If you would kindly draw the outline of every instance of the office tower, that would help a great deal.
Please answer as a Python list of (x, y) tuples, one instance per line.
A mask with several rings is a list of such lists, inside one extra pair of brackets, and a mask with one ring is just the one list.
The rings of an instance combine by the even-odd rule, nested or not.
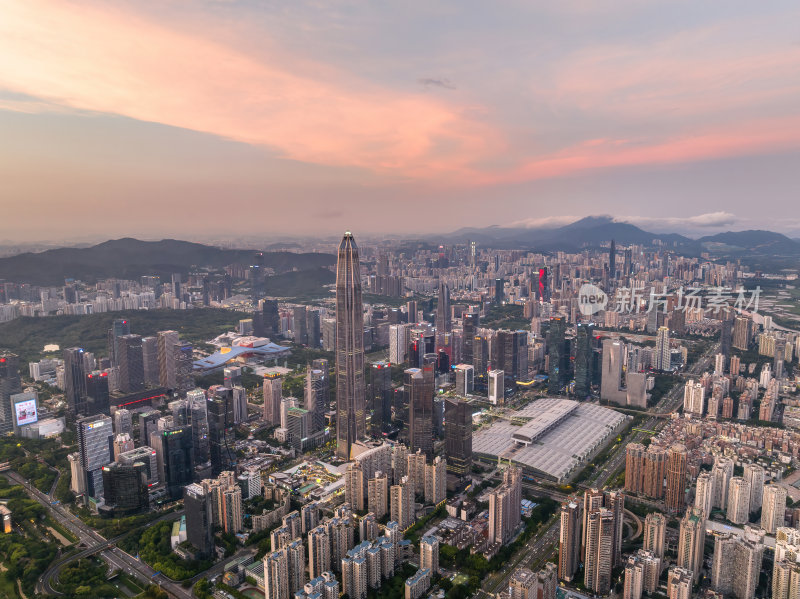
[(695, 578), (699, 578), (700, 571), (703, 560), (705, 537), (705, 516), (700, 508), (689, 507), (680, 522), (680, 526), (677, 561), (677, 565), (694, 573)]
[(138, 335), (130, 334), (121, 336), (117, 340), (117, 358), (119, 370), (119, 387), (122, 392), (127, 393), (135, 393), (144, 390), (144, 374), (142, 350), (142, 338)]
[(147, 410), (139, 414), (139, 441), (140, 445), (148, 445), (150, 441), (150, 436), (153, 431), (157, 430), (157, 423), (161, 416), (160, 412), (156, 410)]
[(280, 416), (281, 410), (282, 389), (283, 379), (279, 374), (268, 374), (264, 376), (263, 386), (264, 406), (264, 420), (272, 426), (280, 426), (281, 422)]
[(468, 312), (462, 315), (462, 353), (461, 351), (462, 361), (466, 364), (473, 364), (474, 357), (474, 339), (480, 323), (480, 318), (478, 313)]
[(117, 341), (119, 337), (130, 334), (131, 331), (129, 322), (125, 319), (113, 319), (111, 328), (108, 331), (108, 354), (112, 365), (114, 366), (118, 365), (117, 356)]
[(587, 514), (585, 535), (586, 539), (585, 570), (585, 584), (587, 588), (598, 594), (605, 594), (609, 592), (611, 587), (611, 574), (613, 566), (613, 548), (616, 525), (613, 511), (603, 508), (591, 511)]
[(264, 267), (264, 253), (259, 251), (254, 254), (253, 260), (249, 267), (249, 276), (251, 283), (251, 299), (253, 306), (257, 308), (260, 300), (264, 297), (265, 291), (265, 281), (266, 275)]
[(435, 323), (438, 334), (449, 333), (452, 331), (451, 311), (450, 302), (450, 292), (446, 283), (440, 279), (438, 290), (438, 299)]
[(242, 531), (242, 489), (237, 485), (232, 485), (222, 490), (220, 498), (220, 520), (219, 524), (226, 533), (235, 534)]
[(774, 534), (779, 528), (784, 526), (787, 492), (784, 487), (774, 484), (763, 486), (763, 500), (761, 518), (761, 527), (765, 530), (767, 534)]
[(423, 368), (412, 368), (404, 370), (404, 387), (407, 398), (408, 411), (409, 449), (413, 452), (419, 449), (431, 457), (433, 453), (433, 412), (434, 374), (432, 365), (424, 365)]
[(593, 369), (594, 359), (594, 324), (590, 323), (577, 323), (576, 328), (575, 364), (574, 366), (575, 378), (574, 395), (579, 399), (585, 399), (591, 395), (591, 387), (594, 376)]
[(643, 538), (643, 549), (650, 552), (655, 556), (663, 560), (665, 548), (666, 520), (664, 515), (658, 512), (648, 513), (645, 520)]
[(406, 530), (414, 522), (414, 487), (405, 476), (398, 484), (392, 485), (390, 489), (390, 517), (392, 521), (397, 522), (401, 531)]
[(323, 430), (325, 426), (325, 414), (327, 410), (327, 400), (329, 380), (327, 371), (307, 366), (306, 377), (304, 392), (304, 399), (305, 407), (309, 413), (309, 433), (312, 433)]
[(732, 337), (732, 346), (743, 351), (748, 349), (752, 339), (752, 320), (746, 317), (740, 316), (734, 318)]
[(240, 424), (246, 422), (248, 417), (247, 406), (247, 396), (245, 388), (241, 386), (235, 386), (231, 388), (232, 394), (233, 416), (234, 424)]
[(633, 493), (643, 493), (644, 489), (646, 454), (646, 449), (644, 445), (637, 443), (629, 443), (626, 448), (625, 488), (626, 492)]
[(376, 518), (381, 518), (388, 513), (389, 497), (389, 492), (388, 477), (386, 473), (380, 472), (376, 472), (374, 477), (370, 478), (367, 483), (368, 487), (367, 491), (368, 499), (368, 511), (375, 514)]
[(406, 361), (406, 356), (408, 343), (407, 336), (409, 328), (407, 324), (394, 324), (389, 326), (389, 361), (393, 364), (400, 364)]
[(668, 572), (667, 585), (667, 595), (668, 599), (692, 599), (692, 588), (694, 583), (693, 572), (688, 569), (680, 567), (671, 567)]
[(266, 554), (263, 559), (264, 569), (265, 599), (288, 599), (295, 590), (290, 588), (289, 577), (289, 569), (287, 556), (283, 549)]
[(674, 512), (679, 512), (684, 508), (685, 504), (686, 476), (686, 464), (687, 454), (685, 446), (678, 444), (674, 444), (669, 450), (667, 455), (666, 480), (665, 503), (667, 510)]
[(615, 242), (612, 238), (609, 249), (609, 256), (608, 277), (609, 281), (614, 281), (616, 278), (616, 247)]
[(749, 507), (751, 513), (756, 512), (762, 507), (762, 497), (764, 488), (765, 470), (759, 465), (754, 463), (744, 464), (742, 477), (750, 484), (751, 493)]
[(158, 458), (155, 450), (148, 446), (143, 446), (121, 453), (115, 458), (117, 462), (123, 465), (130, 465), (143, 464), (144, 467), (145, 481), (148, 487), (152, 487), (159, 484), (159, 475)]
[(705, 517), (710, 518), (714, 503), (714, 477), (708, 472), (703, 471), (698, 476), (696, 482), (696, 488), (694, 506), (703, 510)]
[(439, 456), (434, 458), (432, 463), (424, 465), (425, 478), (424, 491), (425, 501), (427, 504), (438, 505), (446, 500), (447, 480), (447, 476), (446, 461)]
[(222, 387), (216, 389), (214, 397), (209, 397), (206, 404), (206, 408), (208, 420), (209, 442), (209, 451), (212, 471), (215, 475), (224, 470), (234, 470), (236, 464), (234, 449), (232, 390)]
[(724, 458), (717, 458), (712, 469), (712, 476), (714, 479), (714, 507), (724, 509), (727, 507), (729, 483), (733, 475), (734, 467), (733, 463), (730, 459)]
[(503, 370), (495, 370), (497, 369), (488, 371), (488, 401), (495, 405), (503, 405), (505, 400), (505, 388), (504, 384), (505, 380), (505, 374)]
[(102, 477), (105, 505), (117, 516), (136, 513), (147, 509), (149, 505), (149, 495), (146, 480), (145, 464), (140, 462), (133, 465), (123, 465), (115, 462), (102, 467)]
[(289, 442), (297, 451), (301, 452), (305, 450), (305, 446), (304, 441), (310, 436), (311, 418), (310, 411), (301, 408), (293, 407), (287, 410), (286, 424), (287, 434)]
[(494, 282), (494, 303), (497, 305), (501, 305), (504, 300), (504, 279), (500, 278), (496, 278)]
[(470, 364), (459, 364), (454, 367), (456, 377), (455, 386), (455, 393), (463, 397), (472, 394), (474, 390), (474, 367)]
[(110, 407), (109, 380), (106, 372), (95, 371), (85, 375), (85, 395), (81, 404), (83, 408), (82, 413), (88, 416), (99, 414), (108, 414)]
[(384, 361), (370, 363), (370, 371), (367, 408), (370, 419), (370, 434), (375, 437), (381, 437), (382, 433), (388, 431), (391, 423), (391, 411), (392, 395), (391, 364)]
[(549, 329), (547, 335), (547, 351), (549, 359), (548, 366), (548, 393), (555, 395), (561, 394), (568, 379), (569, 373), (569, 364), (570, 354), (566, 337), (566, 330), (567, 326), (566, 319), (562, 317), (551, 317), (549, 324)]
[(625, 353), (625, 345), (622, 341), (610, 339), (604, 339), (602, 343), (602, 360), (600, 399), (624, 406), (627, 402), (627, 395), (622, 385), (624, 355)]
[(194, 465), (194, 455), (192, 443), (192, 431), (191, 426), (167, 428), (151, 436), (151, 440), (156, 440), (155, 447), (159, 460), (159, 465), (163, 472), (161, 479), (165, 482), (166, 491), (170, 498), (177, 499), (181, 497), (183, 487), (192, 482)]
[(197, 465), (204, 464), (209, 461), (210, 457), (209, 438), (209, 430), (207, 410), (207, 401), (205, 393), (202, 389), (196, 389), (188, 392), (186, 398), (192, 431), (193, 443), (195, 462)]
[(364, 475), (361, 463), (357, 461), (348, 464), (345, 474), (345, 502), (350, 504), (354, 510), (361, 512), (365, 510)]
[(420, 541), (420, 568), (430, 570), (432, 574), (437, 574), (439, 571), (439, 542), (437, 538), (433, 536), (424, 536)]
[[(81, 348), (70, 348), (63, 351), (64, 369), (64, 391), (68, 409), (73, 414), (81, 414), (85, 412), (83, 404), (85, 396), (85, 379), (86, 371), (84, 365), (84, 350)], [(5, 353), (6, 364), (16, 360), (16, 356), (11, 357)], [(11, 393), (21, 392), (21, 386), (18, 391), (14, 391)], [(3, 405), (4, 407), (8, 402), (4, 400)], [(5, 408), (0, 408), (0, 415)], [(7, 421), (10, 425), (10, 417)], [(5, 372), (9, 372), (8, 367)]]
[(157, 334), (157, 346), (159, 370), (159, 384), (163, 387), (170, 389), (175, 389), (176, 385), (176, 375), (174, 346), (179, 343), (179, 336), (177, 331), (171, 330), (166, 331), (159, 331)]
[(699, 416), (703, 416), (705, 405), (705, 389), (701, 383), (690, 379), (685, 385), (684, 390), (684, 400), (683, 404), (685, 413)]
[(476, 376), (483, 377), (487, 374), (489, 364), (488, 359), (488, 339), (485, 337), (480, 335), (476, 335), (473, 340), (473, 365), (475, 370)]
[(149, 387), (154, 387), (159, 385), (158, 341), (157, 337), (142, 337), (142, 354), (144, 378), (145, 385)]
[(472, 407), (465, 401), (456, 397), (448, 397), (444, 399), (445, 405), (445, 453), (447, 464), (447, 472), (454, 481), (465, 479), (470, 473), (472, 466)]
[(668, 327), (660, 326), (657, 331), (656, 345), (653, 357), (653, 366), (655, 370), (669, 370), (671, 365), (670, 338), (670, 332)]
[(749, 482), (741, 477), (735, 476), (730, 479), (728, 492), (727, 509), (727, 519), (736, 524), (744, 524), (749, 521), (750, 505), (750, 493), (751, 491)]
[(494, 491), (489, 495), (489, 520), (488, 537), (490, 542), (498, 543), (504, 545), (510, 541), (521, 521), (520, 511), (521, 507), (521, 470), (514, 466), (509, 465), (504, 472), (504, 482)]
[(187, 540), (197, 551), (198, 557), (203, 558), (211, 556), (214, 548), (213, 531), (214, 523), (212, 519), (211, 494), (198, 484), (192, 483), (185, 487), (183, 492), (187, 534)]
[(174, 400), (168, 403), (168, 408), (172, 416), (172, 421), (174, 426), (183, 426), (188, 425), (190, 416), (189, 411), (189, 403), (187, 400), (179, 399), (178, 400)]
[(113, 423), (114, 432), (118, 434), (123, 433), (133, 434), (132, 420), (132, 416), (129, 410), (122, 408), (117, 408), (114, 414)]
[(321, 328), (320, 313), (317, 309), (307, 308), (305, 313), (306, 321), (305, 330), (306, 328), (306, 344), (312, 348), (320, 348), (322, 336), (321, 333)]
[(350, 452), (352, 444), (366, 435), (365, 408), (364, 355), (363, 332), (363, 314), (359, 254), (358, 248), (351, 233), (346, 232), (338, 250), (336, 289), (336, 361), (337, 383), (337, 456), (346, 460), (350, 459)]
[(523, 381), (528, 380), (527, 335), (525, 331), (515, 331), (501, 330), (497, 332), (495, 340), (495, 356), (493, 366), (498, 370), (503, 370), (507, 376)]
[(581, 525), (580, 504), (576, 501), (570, 500), (561, 505), (560, 520), (560, 529), (558, 563), (558, 577), (569, 582), (573, 580), (581, 559)]
[(173, 362), (175, 370), (175, 386), (172, 388), (183, 397), (187, 391), (191, 390), (194, 386), (193, 371), (193, 347), (191, 343), (185, 342), (180, 342), (175, 344), (172, 349), (174, 356)]
[(307, 329), (306, 310), (306, 306), (295, 306), (292, 310), (293, 321), (292, 330), (294, 343), (300, 345), (307, 345), (308, 337)]
[(113, 461), (113, 438), (112, 421), (109, 416), (93, 416), (81, 418), (76, 422), (76, 426), (80, 456), (81, 475), (85, 481), (85, 488), (87, 496), (99, 500), (103, 498), (102, 467)]
[(316, 527), (308, 532), (308, 555), (309, 573), (311, 580), (330, 570), (331, 566), (331, 543), (328, 528), (324, 525)]
[(647, 448), (645, 465), (644, 488), (644, 494), (649, 497), (655, 499), (663, 498), (665, 493), (664, 482), (666, 477), (667, 465), (667, 451), (660, 446), (651, 446)]

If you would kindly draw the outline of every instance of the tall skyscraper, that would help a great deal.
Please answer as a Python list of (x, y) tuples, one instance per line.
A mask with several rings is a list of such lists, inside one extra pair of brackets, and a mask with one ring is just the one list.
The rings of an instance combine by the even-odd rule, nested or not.
[(611, 586), (611, 576), (613, 565), (613, 551), (614, 537), (616, 526), (614, 514), (610, 509), (600, 508), (588, 513), (586, 519), (585, 541), (586, 545), (585, 566), (585, 584), (587, 588), (601, 595), (609, 593)]
[(658, 512), (654, 512), (647, 515), (645, 521), (643, 537), (643, 549), (652, 553), (657, 557), (663, 560), (665, 549), (666, 527), (666, 519), (664, 515)]
[(144, 369), (142, 349), (142, 336), (131, 334), (121, 336), (117, 340), (116, 354), (119, 367), (119, 386), (120, 390), (126, 393), (135, 393), (144, 390)]
[(750, 483), (741, 477), (735, 476), (730, 479), (728, 491), (727, 514), (728, 520), (735, 524), (744, 524), (749, 521), (750, 505)]
[(594, 376), (593, 369), (594, 359), (594, 332), (595, 328), (593, 323), (577, 323), (576, 329), (575, 366), (574, 364), (575, 379), (574, 394), (579, 399), (584, 399), (591, 395), (591, 387)]
[(651, 498), (658, 499), (664, 497), (664, 481), (666, 477), (667, 459), (667, 452), (664, 448), (650, 445), (647, 450), (645, 466), (644, 489), (644, 494)]
[(558, 577), (568, 582), (573, 580), (581, 560), (581, 523), (580, 504), (574, 500), (570, 500), (561, 505), (558, 569)]
[(113, 461), (113, 434), (112, 419), (108, 416), (93, 416), (79, 419), (76, 423), (81, 469), (85, 483), (84, 487), (88, 496), (99, 500), (103, 498), (103, 489), (102, 468)]
[(167, 428), (151, 436), (151, 439), (157, 439), (155, 449), (159, 459), (159, 464), (163, 469), (163, 479), (168, 494), (173, 500), (181, 497), (184, 487), (192, 482), (194, 467), (194, 457), (192, 433), (191, 425), (178, 427)]
[(85, 401), (85, 378), (86, 370), (84, 364), (84, 352), (83, 348), (72, 347), (63, 351), (64, 369), (64, 389), (68, 410), (73, 414), (82, 414), (84, 410), (83, 402)]
[(108, 414), (110, 407), (110, 398), (108, 374), (105, 372), (95, 371), (86, 375), (85, 384), (85, 400), (82, 402), (84, 414), (90, 416), (98, 414)]
[(213, 534), (213, 528), (211, 498), (211, 493), (207, 491), (199, 484), (193, 483), (186, 486), (184, 490), (184, 506), (186, 517), (187, 541), (198, 551), (198, 557), (209, 557), (214, 549)]
[(387, 431), (391, 422), (392, 385), (391, 376), (391, 364), (384, 361), (370, 363), (369, 373), (370, 371), (367, 407), (370, 423), (370, 434), (374, 437), (381, 437), (383, 432)]
[(626, 449), (625, 488), (626, 492), (638, 494), (644, 492), (645, 462), (646, 464), (646, 450), (645, 446), (639, 443), (629, 443)]
[(478, 313), (468, 312), (463, 314), (462, 319), (462, 350), (461, 354), (463, 363), (473, 365), (474, 342), (474, 338), (479, 325), (480, 318)]
[(509, 542), (521, 521), (520, 509), (522, 496), (521, 494), (522, 474), (521, 470), (517, 467), (509, 465), (504, 472), (503, 483), (489, 496), (489, 522), (488, 535), (491, 542), (499, 543), (503, 545)]
[(548, 387), (548, 393), (555, 395), (562, 393), (569, 374), (569, 356), (568, 342), (566, 339), (566, 319), (562, 317), (551, 317), (547, 337), (547, 350), (549, 358)]
[(187, 393), (187, 401), (189, 405), (190, 423), (191, 422), (195, 464), (198, 465), (207, 463), (210, 459), (209, 434), (209, 429), (207, 409), (207, 401), (205, 393), (202, 389), (195, 389)]
[(505, 299), (504, 286), (505, 282), (503, 278), (496, 278), (494, 288), (494, 303), (497, 305), (501, 305)]
[(351, 447), (354, 442), (364, 437), (366, 433), (366, 409), (365, 402), (363, 313), (359, 251), (352, 234), (346, 232), (339, 246), (338, 253), (336, 288), (336, 319), (337, 425), (337, 456), (345, 460), (350, 459)]
[(277, 374), (268, 374), (264, 376), (263, 386), (264, 406), (264, 420), (273, 426), (280, 426), (281, 420), (281, 406), (283, 378)]
[(146, 480), (146, 467), (144, 463), (140, 462), (130, 465), (124, 465), (116, 462), (102, 467), (103, 492), (106, 508), (113, 511), (114, 516), (133, 514), (147, 509), (149, 505), (149, 495)]
[(448, 484), (454, 489), (460, 480), (465, 479), (470, 473), (472, 466), (472, 408), (466, 401), (457, 397), (446, 397), (445, 402), (445, 454), (447, 462)]
[(684, 390), (684, 412), (688, 414), (693, 414), (697, 416), (702, 416), (705, 409), (705, 389), (701, 383), (690, 379), (685, 385)]
[(685, 446), (678, 444), (674, 444), (669, 450), (667, 455), (666, 476), (666, 488), (665, 503), (668, 510), (674, 512), (679, 512), (685, 507), (686, 475), (686, 464), (687, 454)]
[(511, 377), (515, 380), (528, 381), (527, 332), (519, 330), (515, 331), (501, 330), (497, 332), (495, 340), (495, 356), (493, 366), (499, 370), (503, 370), (506, 376)]
[(612, 238), (610, 245), (609, 252), (609, 262), (608, 275), (609, 281), (614, 281), (616, 278), (616, 247), (615, 242)]
[(433, 365), (427, 364), (420, 368), (411, 368), (404, 371), (404, 387), (408, 400), (409, 422), (409, 447), (412, 452), (422, 450), (427, 456), (432, 457), (434, 448), (433, 427), (433, 411), (434, 377)]
[(445, 281), (440, 279), (438, 291), (438, 299), (435, 324), (438, 334), (448, 333), (452, 331), (451, 310), (450, 303), (450, 291)]
[[(6, 351), (0, 351), (0, 434), (6, 434), (14, 431), (14, 425), (11, 402), (10, 396), (22, 393), (21, 380), (19, 370), (19, 363), (17, 355)], [(67, 365), (65, 359), (65, 375)]]
[[(759, 465), (754, 463), (744, 464), (742, 477), (750, 484), (750, 512), (753, 513), (758, 511), (762, 506), (762, 499), (764, 488), (765, 470)], [(783, 526), (782, 523), (778, 525)]]
[(251, 299), (253, 306), (257, 308), (260, 300), (264, 297), (265, 291), (265, 278), (266, 274), (264, 268), (264, 253), (259, 251), (255, 253), (252, 264), (250, 265), (249, 274), (251, 282)]
[(670, 333), (668, 327), (663, 326), (658, 328), (657, 332), (655, 352), (653, 358), (653, 367), (657, 370), (669, 370), (671, 362), (670, 343)]
[(176, 375), (174, 346), (179, 343), (179, 335), (177, 331), (171, 330), (159, 331), (157, 334), (157, 346), (159, 370), (159, 384), (169, 389), (175, 389), (176, 385)]
[(695, 502), (694, 503), (695, 507), (702, 509), (706, 518), (710, 517), (714, 499), (714, 477), (708, 472), (703, 471), (698, 476), (696, 482)]
[(112, 326), (108, 332), (108, 351), (112, 366), (118, 366), (117, 355), (117, 341), (119, 337), (130, 334), (131, 333), (130, 324), (127, 319), (114, 319), (112, 322)]
[(216, 388), (214, 397), (209, 397), (206, 404), (209, 430), (209, 439), (210, 459), (212, 466), (212, 470), (215, 475), (225, 470), (235, 470), (234, 426), (232, 390), (224, 387)]

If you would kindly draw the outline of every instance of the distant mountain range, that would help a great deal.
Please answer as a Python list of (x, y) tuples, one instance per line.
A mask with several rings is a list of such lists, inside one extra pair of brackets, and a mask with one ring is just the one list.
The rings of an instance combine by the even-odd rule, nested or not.
[[(65, 279), (70, 278), (93, 282), (99, 279), (114, 277), (132, 279), (145, 275), (154, 275), (166, 280), (174, 273), (185, 274), (198, 267), (222, 268), (227, 265), (237, 263), (248, 265), (252, 263), (254, 254), (253, 250), (232, 250), (172, 239), (157, 241), (145, 241), (129, 238), (123, 238), (84, 248), (59, 248), (37, 253), (24, 253), (0, 259), (0, 279), (39, 285), (63, 285)], [(314, 270), (335, 264), (335, 255), (319, 253), (299, 253), (283, 251), (264, 252), (264, 264), (279, 273), (294, 271)]]
[(531, 228), (509, 227), (464, 228), (445, 236), (445, 241), (456, 242), (476, 241), (480, 245), (502, 249), (526, 249), (543, 252), (564, 251), (577, 251), (605, 246), (613, 239), (620, 246), (635, 244), (651, 247), (656, 245), (675, 249), (687, 255), (698, 255), (705, 251), (717, 257), (744, 258), (751, 259), (757, 257), (784, 258), (800, 258), (800, 242), (778, 233), (760, 230), (751, 230), (721, 233), (694, 239), (675, 233), (654, 233), (646, 231), (630, 223), (620, 222), (608, 216), (590, 216), (564, 226)]

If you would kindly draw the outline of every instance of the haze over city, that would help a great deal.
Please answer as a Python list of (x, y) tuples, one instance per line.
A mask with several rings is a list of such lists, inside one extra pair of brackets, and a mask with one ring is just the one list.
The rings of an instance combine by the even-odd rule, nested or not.
[(572, 220), (591, 214), (608, 214), (656, 229), (687, 233), (761, 228), (798, 235), (800, 221), (784, 210), (796, 200), (800, 136), (800, 44), (795, 27), (800, 11), (796, 2), (576, 2), (415, 2), (367, 4), (320, 2), (63, 2), (51, 0), (10, 0), (3, 4), (0, 22), (0, 200), (5, 214), (1, 238), (19, 241), (174, 235), (177, 221), (184, 237), (213, 236), (235, 221), (238, 234), (339, 234), (346, 229), (372, 234), (446, 233), (461, 227)]

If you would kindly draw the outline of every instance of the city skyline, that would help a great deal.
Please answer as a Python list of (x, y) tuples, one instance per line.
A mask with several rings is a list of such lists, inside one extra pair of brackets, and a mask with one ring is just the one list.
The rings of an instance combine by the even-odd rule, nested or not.
[[(488, 225), (535, 224), (594, 214), (615, 214), (637, 224), (772, 229), (798, 234), (800, 221), (782, 213), (794, 190), (794, 169), (800, 150), (795, 73), (800, 55), (793, 26), (799, 11), (793, 3), (709, 5), (615, 1), (601, 10), (572, 1), (556, 5), (508, 3), (502, 7), (437, 3), (351, 8), (298, 2), (280, 12), (248, 2), (68, 4), (40, 0), (5, 4), (0, 28), (0, 125), (6, 134), (0, 148), (5, 185), (1, 198), (10, 227), (2, 236), (16, 241), (80, 235), (167, 235), (178, 218), (193, 237), (220, 232), (219, 210), (233, 206), (256, 217), (240, 225), (241, 234), (258, 234), (265, 228), (293, 233), (330, 234), (346, 229), (403, 234), (409, 225), (383, 216), (396, 205), (426, 210), (432, 218), (414, 225), (415, 233), (478, 225), (476, 217), (491, 203)], [(313, 215), (298, 228), (297, 211)]]

